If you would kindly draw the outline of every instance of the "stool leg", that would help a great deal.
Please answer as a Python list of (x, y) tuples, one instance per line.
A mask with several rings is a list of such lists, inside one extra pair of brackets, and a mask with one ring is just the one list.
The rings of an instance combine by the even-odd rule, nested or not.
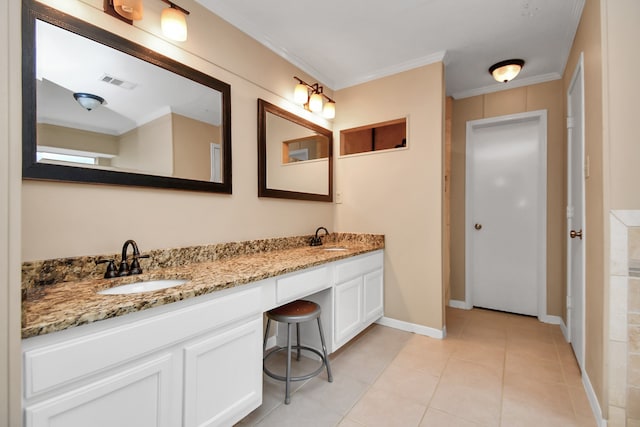
[(267, 321), (264, 337), (263, 344), (263, 358), (266, 351), (266, 349), (268, 337), (270, 326), (271, 319), (268, 318)]
[(291, 371), (291, 338), (292, 332), (291, 328), (292, 324), (288, 322), (287, 327), (287, 360), (286, 375), (285, 398), (285, 404), (290, 404), (290, 393)]
[(330, 364), (326, 348), (324, 335), (320, 317), (317, 318), (317, 319), (322, 347), (324, 357), (324, 361), (327, 369), (328, 381), (332, 383), (333, 379), (331, 371)]
[(296, 330), (297, 338), (296, 336), (297, 350), (297, 356), (296, 360), (299, 361), (301, 352), (300, 347), (301, 343), (300, 342), (300, 324), (298, 323), (296, 323)]

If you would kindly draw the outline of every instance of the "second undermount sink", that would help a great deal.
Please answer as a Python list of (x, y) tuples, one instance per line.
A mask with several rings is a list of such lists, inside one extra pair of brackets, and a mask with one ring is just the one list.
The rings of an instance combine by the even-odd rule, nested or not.
[(327, 251), (347, 251), (348, 249), (344, 247), (332, 246), (328, 246), (330, 247), (323, 247), (322, 250)]
[(105, 295), (116, 295), (149, 292), (179, 286), (188, 282), (190, 280), (184, 279), (165, 279), (163, 280), (151, 280), (122, 285), (102, 290), (97, 293)]

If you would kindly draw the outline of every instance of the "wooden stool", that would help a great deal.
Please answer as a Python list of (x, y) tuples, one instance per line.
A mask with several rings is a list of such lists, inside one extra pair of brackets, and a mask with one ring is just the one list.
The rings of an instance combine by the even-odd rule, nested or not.
[[(264, 337), (263, 348), (265, 352), (271, 320), (284, 323), (287, 323), (287, 347), (276, 347), (263, 356), (263, 371), (269, 376), (274, 379), (286, 382), (285, 391), (285, 404), (290, 404), (290, 382), (306, 380), (316, 376), (321, 373), (324, 367), (326, 367), (329, 382), (333, 381), (320, 317), (321, 313), (321, 309), (319, 305), (313, 302), (305, 300), (297, 300), (269, 311), (266, 314), (268, 319)], [(292, 349), (298, 350), (296, 360), (300, 360), (300, 353), (302, 349), (314, 353), (320, 357), (322, 363), (318, 369), (306, 375), (296, 376), (291, 376), (291, 353)], [(322, 349), (322, 353), (314, 348), (304, 346), (300, 344), (300, 331), (299, 327), (300, 323), (312, 320), (317, 319)], [(264, 362), (275, 353), (287, 349), (287, 355), (286, 376), (278, 375), (272, 372), (265, 366)], [(292, 325), (296, 324), (296, 332), (297, 338), (296, 345), (292, 345), (291, 340)]]

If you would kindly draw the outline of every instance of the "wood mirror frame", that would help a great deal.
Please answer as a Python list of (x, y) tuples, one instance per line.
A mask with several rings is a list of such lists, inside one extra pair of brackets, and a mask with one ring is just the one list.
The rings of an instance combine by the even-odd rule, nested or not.
[[(264, 100), (258, 98), (258, 193), (259, 197), (266, 197), (329, 202), (333, 202), (333, 144), (332, 131), (302, 118), (292, 113), (274, 105)], [(269, 188), (267, 180), (268, 174), (267, 147), (269, 131), (267, 127), (267, 113), (284, 119), (300, 127), (306, 131), (311, 131), (326, 138), (328, 142), (327, 170), (327, 194), (322, 194), (278, 188)], [(277, 157), (281, 160), (281, 156)]]
[[(231, 112), (230, 85), (204, 73), (121, 37), (62, 12), (32, 0), (22, 0), (22, 72), (23, 84), (22, 88), (23, 104), (23, 160), (22, 164), (23, 178), (41, 180), (92, 183), (163, 188), (232, 194), (231, 126)], [(37, 128), (36, 43), (36, 21), (42, 21), (99, 43), (198, 83), (220, 93), (222, 99), (221, 112), (222, 182), (216, 182), (142, 173), (136, 173), (94, 168), (96, 169), (57, 164), (37, 163)]]

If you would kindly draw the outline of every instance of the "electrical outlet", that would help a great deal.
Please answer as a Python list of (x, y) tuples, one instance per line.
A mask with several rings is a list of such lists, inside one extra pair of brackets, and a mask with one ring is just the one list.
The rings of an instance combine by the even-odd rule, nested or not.
[(335, 202), (336, 204), (340, 204), (343, 203), (343, 194), (341, 191), (337, 191), (335, 195)]

